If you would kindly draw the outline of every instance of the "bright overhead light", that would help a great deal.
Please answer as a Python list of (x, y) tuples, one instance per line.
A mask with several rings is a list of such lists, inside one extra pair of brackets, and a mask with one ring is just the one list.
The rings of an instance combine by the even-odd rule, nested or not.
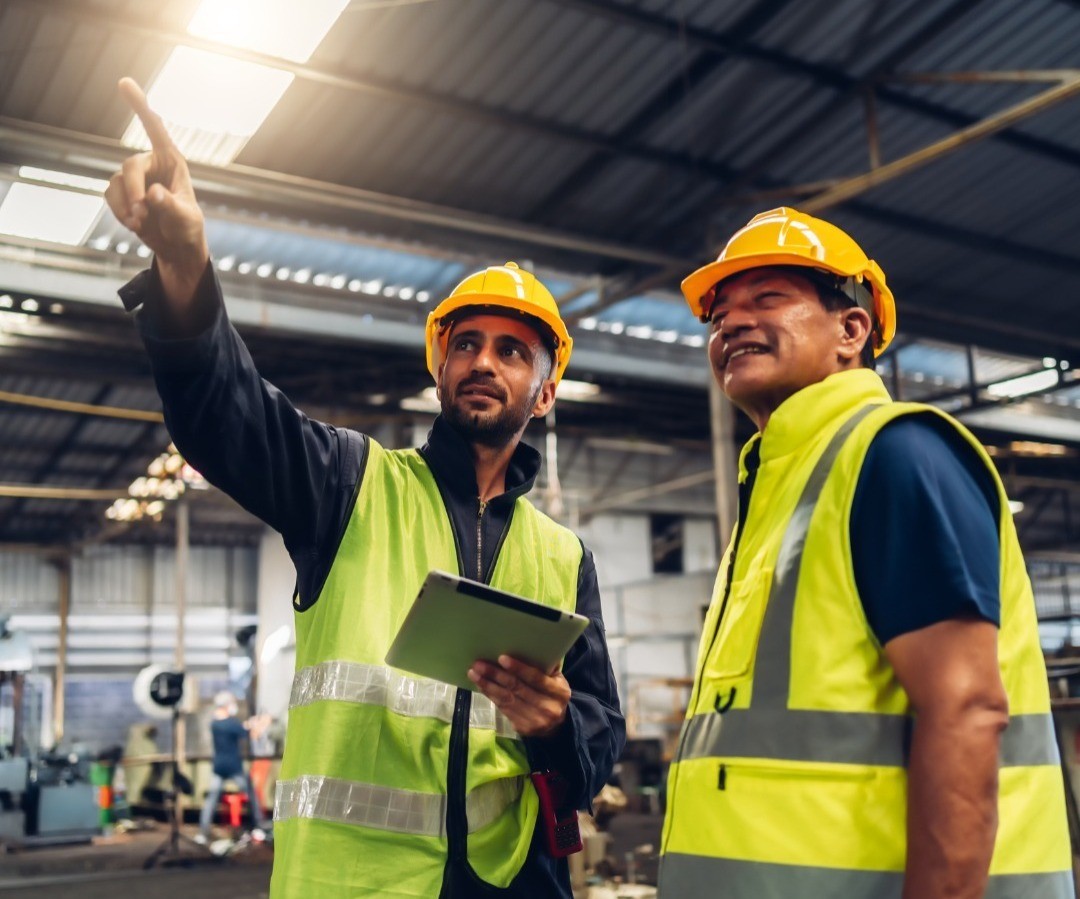
[(1001, 398), (1014, 398), (1024, 396), (1048, 389), (1058, 384), (1059, 380), (1059, 374), (1057, 369), (1046, 369), (1041, 371), (1001, 381), (988, 386), (987, 391), (990, 395)]
[(203, 0), (188, 28), (188, 33), (214, 41), (301, 63), (306, 62), (348, 4), (350, 0), (306, 0), (303, 4), (292, 0)]
[(44, 169), (28, 166), (21, 166), (18, 171), (19, 178), (26, 180), (39, 182), (96, 193), (103, 194), (108, 185), (108, 181), (57, 171)]
[[(173, 52), (147, 94), (149, 104), (164, 120), (174, 142), (189, 160), (217, 165), (230, 164), (265, 120), (293, 80), (293, 74), (283, 70), (247, 62), (187, 47), (178, 47)], [(149, 149), (149, 142), (139, 119), (134, 116), (122, 139), (125, 145), (141, 149)]]
[(25, 238), (76, 246), (82, 244), (96, 223), (104, 207), (104, 201), (101, 196), (19, 182), (11, 185), (0, 206), (0, 233)]
[(563, 379), (559, 384), (557, 390), (557, 397), (564, 400), (575, 401), (581, 401), (596, 398), (602, 390), (598, 385), (586, 382), (568, 379)]
[(402, 399), (398, 404), (402, 410), (431, 413), (437, 413), (441, 411), (441, 405), (435, 387), (428, 387), (415, 396)]
[(1041, 457), (1052, 456), (1065, 456), (1070, 455), (1069, 449), (1066, 445), (1031, 441), (1012, 441), (1009, 446), (1011, 454), (1018, 455)]
[(1024, 504), (1022, 501), (1014, 500), (1008, 500), (1008, 506), (1010, 511), (1014, 516), (1020, 513), (1024, 508)]

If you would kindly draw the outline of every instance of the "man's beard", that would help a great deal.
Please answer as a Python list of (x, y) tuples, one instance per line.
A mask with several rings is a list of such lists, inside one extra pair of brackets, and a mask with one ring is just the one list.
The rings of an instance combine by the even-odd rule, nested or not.
[[(467, 411), (455, 404), (442, 390), (440, 402), (444, 419), (469, 442), (497, 449), (504, 447), (517, 437), (532, 416), (531, 411), (540, 392), (541, 385), (518, 406), (506, 405), (496, 414)], [(467, 385), (484, 383), (490, 385), (489, 379), (473, 378), (461, 382), (457, 388), (457, 395)], [(500, 391), (499, 399), (505, 403), (506, 397), (505, 392)]]

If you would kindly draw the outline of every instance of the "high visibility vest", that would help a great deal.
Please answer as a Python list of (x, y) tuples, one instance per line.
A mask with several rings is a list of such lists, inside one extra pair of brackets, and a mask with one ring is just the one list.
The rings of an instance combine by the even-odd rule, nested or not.
[[(313, 607), (295, 615), (297, 654), (285, 750), (275, 801), (275, 857), (271, 888), (272, 899), (438, 897), (447, 860), (448, 769), (452, 730), (468, 729), (466, 771), (467, 858), (478, 878), (505, 888), (519, 871), (528, 853), (539, 805), (523, 743), (508, 721), (483, 694), (461, 691), (472, 703), (463, 705), (454, 687), (385, 666), (384, 657), (427, 573), (433, 569), (459, 571), (459, 558), (449, 517), (430, 469), (416, 450), (388, 451), (370, 440), (365, 472), (329, 576)], [(492, 585), (571, 612), (575, 608), (582, 547), (576, 536), (518, 498), (492, 574)]]
[(849, 516), (861, 467), (874, 435), (901, 415), (929, 414), (951, 423), (979, 454), (996, 482), (1000, 505), (1001, 617), (998, 646), (1000, 668), (1011, 715), (1000, 744), (999, 822), (987, 897), (1073, 898), (1071, 861), (1062, 782), (1033, 598), (1004, 490), (985, 451), (961, 425), (932, 407), (892, 402), (876, 374), (860, 369), (835, 375), (788, 398), (742, 453), (740, 479), (747, 479), (746, 452), (760, 439), (760, 460), (728, 587), (731, 546), (720, 569), (699, 652), (697, 677), (669, 779), (667, 816), (662, 841), (660, 895), (666, 899), (722, 896), (726, 899), (900, 899), (906, 856), (907, 748), (914, 722), (911, 704), (867, 622), (855, 582), (849, 539)]

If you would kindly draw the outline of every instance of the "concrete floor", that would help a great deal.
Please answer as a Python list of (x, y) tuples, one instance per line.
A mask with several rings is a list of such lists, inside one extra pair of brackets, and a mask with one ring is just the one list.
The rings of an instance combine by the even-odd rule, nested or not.
[(168, 854), (151, 870), (143, 870), (143, 864), (169, 836), (168, 829), (160, 824), (155, 830), (129, 834), (88, 844), (21, 849), (0, 855), (0, 899), (79, 899), (193, 899), (264, 899), (268, 896), (272, 851), (267, 845), (252, 845), (222, 860), (182, 841), (177, 855)]

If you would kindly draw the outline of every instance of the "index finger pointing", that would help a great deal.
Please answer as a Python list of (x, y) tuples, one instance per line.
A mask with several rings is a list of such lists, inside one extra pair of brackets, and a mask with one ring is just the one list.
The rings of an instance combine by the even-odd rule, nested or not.
[(174, 148), (174, 144), (160, 116), (150, 108), (147, 98), (141, 87), (131, 77), (124, 77), (119, 82), (119, 91), (141, 122), (153, 148), (157, 150), (166, 150)]

